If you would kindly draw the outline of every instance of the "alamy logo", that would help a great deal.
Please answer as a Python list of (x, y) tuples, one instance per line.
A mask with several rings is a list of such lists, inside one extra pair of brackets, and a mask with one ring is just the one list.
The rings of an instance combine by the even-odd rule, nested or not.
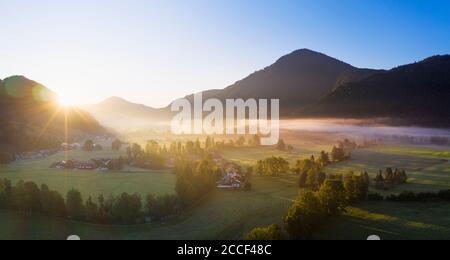
[(180, 112), (172, 118), (171, 127), (172, 134), (181, 135), (204, 135), (243, 135), (247, 134), (254, 135), (261, 135), (261, 145), (274, 145), (278, 143), (279, 139), (279, 99), (274, 99), (270, 100), (270, 116), (269, 113), (269, 100), (265, 99), (250, 99), (246, 100), (240, 99), (227, 99), (224, 106), (222, 101), (218, 99), (209, 99), (204, 102), (202, 93), (194, 94), (194, 105), (187, 99), (180, 99), (172, 103), (171, 108), (173, 112)]

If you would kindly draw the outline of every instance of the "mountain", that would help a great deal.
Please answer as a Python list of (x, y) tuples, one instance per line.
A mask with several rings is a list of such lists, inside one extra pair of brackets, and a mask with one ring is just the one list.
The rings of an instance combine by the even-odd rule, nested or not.
[[(262, 70), (258, 71), (222, 90), (211, 90), (203, 92), (204, 99), (215, 98), (222, 100), (233, 98), (280, 99), (282, 116), (295, 115), (298, 110), (309, 104), (314, 103), (340, 85), (353, 80), (358, 80), (369, 76), (380, 71), (365, 69), (360, 69), (343, 62), (320, 53), (305, 49), (301, 49), (281, 58), (272, 65)], [(162, 109), (156, 109), (142, 105), (132, 103), (117, 97), (112, 97), (100, 103), (83, 107), (105, 126), (116, 128), (153, 127), (157, 123), (161, 123), (169, 121), (173, 115), (170, 110), (170, 106)], [(193, 102), (193, 94), (185, 97)]]
[(386, 72), (379, 73), (358, 81), (350, 82), (342, 85), (315, 104), (305, 109), (302, 114), (308, 116), (361, 118), (376, 117), (406, 118), (418, 121), (427, 121), (435, 125), (437, 122), (450, 124), (450, 111), (448, 103), (450, 99), (450, 55), (435, 56), (416, 63), (398, 67)]
[[(203, 91), (203, 99), (216, 98), (221, 100), (238, 98), (271, 99), (276, 98), (280, 99), (281, 116), (286, 118), (317, 117), (358, 118), (388, 117), (399, 119), (406, 119), (410, 122), (426, 125), (438, 125), (448, 121), (450, 125), (448, 104), (449, 96), (450, 76), (449, 56), (436, 56), (417, 63), (398, 67), (387, 71), (383, 70), (361, 69), (323, 54), (306, 49), (301, 49), (282, 57), (273, 64), (262, 70), (256, 72), (224, 89)], [(170, 106), (162, 109), (156, 109), (129, 102), (119, 98), (112, 98), (98, 104), (84, 107), (90, 112), (103, 124), (116, 128), (135, 127), (153, 127), (156, 123), (167, 122), (171, 117)], [(192, 101), (193, 95), (185, 97)]]
[(97, 104), (84, 106), (83, 108), (88, 111), (98, 120), (104, 125), (108, 127), (121, 129), (128, 128), (140, 128), (153, 127), (156, 123), (170, 120), (171, 116), (170, 110), (166, 109), (155, 109), (144, 105), (132, 103), (121, 98), (117, 97), (111, 97)]
[[(366, 69), (360, 69), (326, 55), (306, 49), (301, 49), (282, 57), (273, 64), (266, 68), (256, 72), (228, 87), (222, 90), (214, 90), (202, 92), (204, 99), (211, 98), (217, 98), (221, 100), (237, 98), (250, 99), (248, 98), (263, 99), (280, 99), (281, 113), (286, 116), (291, 115), (295, 115), (299, 109), (309, 104), (314, 103), (340, 85), (352, 81), (359, 80), (372, 75), (381, 71)], [(193, 96), (186, 97), (192, 101)]]
[(0, 115), (2, 119), (0, 126), (0, 148), (9, 152), (16, 152), (40, 149), (53, 147), (59, 145), (66, 140), (72, 140), (83, 135), (92, 134), (104, 133), (104, 130), (94, 118), (84, 111), (76, 108), (62, 108), (58, 104), (56, 94), (37, 82), (28, 79), (22, 76), (13, 76), (0, 81)]

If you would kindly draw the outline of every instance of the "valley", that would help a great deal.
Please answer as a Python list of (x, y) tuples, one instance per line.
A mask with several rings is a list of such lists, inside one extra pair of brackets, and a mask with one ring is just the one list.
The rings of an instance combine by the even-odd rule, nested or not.
[[(285, 173), (277, 177), (255, 175), (251, 177), (252, 191), (234, 191), (214, 190), (178, 216), (161, 222), (141, 225), (117, 226), (94, 225), (54, 218), (49, 218), (39, 214), (28, 216), (5, 210), (0, 211), (0, 238), (29, 239), (63, 239), (70, 234), (76, 234), (85, 239), (180, 239), (184, 240), (205, 239), (242, 239), (252, 228), (276, 223), (282, 225), (282, 219), (298, 194), (298, 176), (291, 173)], [(347, 212), (321, 228), (315, 239), (364, 239), (371, 234), (377, 234), (386, 239), (428, 239), (435, 238), (450, 239), (450, 231), (447, 220), (449, 204), (445, 202), (405, 202), (401, 203), (368, 201), (355, 204), (348, 208)], [(148, 192), (161, 195), (174, 193), (175, 177), (170, 171), (150, 171), (127, 168), (120, 172), (105, 173), (55, 170), (47, 170), (49, 162), (67, 156), (81, 159), (94, 156), (115, 156), (124, 152), (114, 152), (106, 150), (91, 154), (81, 151), (73, 151), (68, 155), (60, 154), (44, 159), (26, 161), (0, 168), (0, 177), (48, 184), (51, 189), (55, 189), (63, 193), (72, 188), (79, 188), (84, 197), (110, 193), (135, 192), (145, 196)], [(347, 173), (351, 170), (356, 171), (368, 171), (372, 179), (377, 171), (386, 167), (399, 167), (407, 170), (409, 178), (408, 183), (387, 191), (371, 190), (387, 195), (409, 190), (424, 192), (450, 189), (450, 158), (446, 146), (382, 144), (374, 147), (358, 149), (354, 151), (351, 160), (331, 165), (325, 169), (327, 173)], [(312, 154), (317, 156), (323, 150), (329, 151), (334, 144), (333, 140), (341, 137), (317, 132), (313, 133), (290, 132), (290, 136), (284, 135), (285, 142), (294, 146), (294, 150), (290, 152), (277, 150), (273, 147), (226, 149), (222, 152), (223, 157), (242, 166), (252, 166), (259, 160), (272, 156), (282, 156), (292, 163), (299, 159), (309, 158)]]

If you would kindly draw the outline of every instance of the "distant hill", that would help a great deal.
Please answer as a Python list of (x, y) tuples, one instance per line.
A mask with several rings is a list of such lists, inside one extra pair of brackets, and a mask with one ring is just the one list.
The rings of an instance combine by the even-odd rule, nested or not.
[(450, 125), (450, 55), (431, 57), (420, 62), (399, 67), (361, 80), (344, 84), (315, 104), (305, 109), (302, 115), (328, 117), (346, 117), (357, 118), (380, 117), (403, 118), (425, 123)]
[(70, 140), (88, 134), (93, 134), (104, 133), (104, 130), (95, 119), (86, 112), (76, 108), (72, 108), (62, 109), (57, 102), (56, 94), (37, 82), (28, 79), (22, 76), (13, 76), (0, 81), (0, 114), (2, 121), (0, 125), (0, 149), (15, 152), (39, 149), (52, 147), (58, 145), (66, 139)]
[(143, 105), (130, 102), (118, 97), (111, 97), (97, 104), (84, 106), (83, 108), (88, 111), (98, 120), (104, 125), (108, 127), (121, 129), (130, 128), (139, 128), (154, 127), (156, 123), (170, 120), (171, 116), (170, 110), (166, 109), (156, 109)]
[[(326, 55), (306, 49), (301, 49), (282, 57), (277, 61), (265, 69), (258, 71), (228, 87), (222, 90), (213, 90), (203, 92), (204, 98), (217, 98), (221, 100), (236, 98), (240, 98), (247, 99), (251, 98), (260, 99), (280, 99), (281, 111), (282, 115), (295, 115), (298, 110), (308, 104), (314, 103), (340, 85), (352, 81), (358, 80), (372, 75), (381, 71), (366, 69), (360, 69)], [(193, 96), (187, 97), (192, 100)]]
[[(262, 70), (256, 72), (224, 89), (203, 91), (203, 99), (214, 98), (222, 100), (240, 98), (271, 99), (276, 98), (280, 99), (281, 116), (285, 118), (320, 117), (351, 118), (362, 118), (385, 117), (407, 120), (395, 122), (400, 124), (413, 122), (420, 125), (441, 125), (447, 122), (450, 126), (448, 103), (449, 98), (450, 74), (449, 56), (435, 56), (418, 63), (402, 66), (388, 71), (358, 68), (323, 54), (306, 49), (302, 49), (282, 57), (273, 64)], [(103, 124), (114, 128), (153, 127), (159, 123), (166, 122), (171, 119), (170, 106), (162, 109), (156, 109), (126, 101), (120, 98), (114, 97), (98, 104), (84, 107), (91, 113)], [(193, 95), (185, 97), (192, 101)]]
[[(260, 71), (255, 72), (244, 79), (227, 88), (220, 90), (211, 90), (203, 92), (204, 99), (215, 98), (222, 100), (233, 98), (244, 98), (267, 99), (280, 98), (282, 115), (286, 116), (295, 115), (298, 110), (309, 104), (314, 103), (340, 85), (347, 82), (367, 77), (380, 71), (367, 69), (359, 69), (343, 62), (320, 53), (305, 49), (301, 49), (281, 58), (272, 65)], [(170, 106), (162, 109), (156, 109), (142, 105), (132, 103), (117, 97), (112, 97), (100, 103), (83, 107), (88, 111), (104, 125), (116, 128), (139, 127), (152, 127), (157, 123), (166, 122), (171, 119)], [(185, 98), (193, 101), (193, 94)]]

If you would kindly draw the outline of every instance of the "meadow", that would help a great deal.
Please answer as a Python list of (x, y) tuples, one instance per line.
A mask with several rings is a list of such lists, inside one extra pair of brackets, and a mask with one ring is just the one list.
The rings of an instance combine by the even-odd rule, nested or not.
[[(290, 174), (285, 174), (279, 177), (264, 177), (254, 176), (250, 179), (254, 188), (250, 191), (229, 191), (215, 190), (178, 217), (159, 223), (134, 226), (109, 226), (93, 225), (51, 218), (37, 214), (32, 216), (25, 216), (9, 211), (0, 211), (0, 239), (12, 238), (17, 239), (63, 239), (72, 234), (76, 234), (85, 239), (180, 239), (184, 240), (205, 239), (242, 239), (248, 231), (256, 227), (275, 223), (282, 224), (282, 219), (298, 193), (297, 176)], [(364, 202), (353, 206), (343, 215), (322, 228), (316, 238), (321, 239), (365, 239), (370, 235), (376, 234), (385, 239), (450, 239), (449, 203), (439, 202), (419, 203)], [(72, 187), (78, 187), (84, 194), (113, 193), (126, 191), (145, 193), (149, 192), (162, 194), (174, 192), (175, 177), (169, 173), (145, 171), (129, 168), (117, 173), (77, 172), (48, 169), (49, 163), (65, 157), (63, 153), (51, 157), (34, 161), (19, 162), (0, 171), (0, 176), (16, 180), (21, 179), (39, 181), (62, 191)], [(332, 165), (325, 170), (329, 173), (346, 173), (350, 171), (368, 171), (373, 177), (378, 170), (386, 167), (403, 168), (408, 171), (409, 182), (383, 194), (396, 193), (406, 190), (421, 191), (434, 191), (450, 188), (450, 159), (446, 148), (425, 146), (384, 146), (355, 150), (351, 160)], [(242, 148), (225, 150), (222, 155), (229, 160), (248, 166), (254, 165), (256, 161), (273, 155), (285, 157), (292, 163), (298, 159), (316, 155), (322, 150), (329, 151), (332, 145), (320, 141), (308, 142), (287, 139), (286, 143), (296, 146), (293, 152), (278, 151), (274, 148)], [(105, 151), (90, 154), (80, 151), (72, 151), (68, 157), (77, 159), (103, 157), (112, 152)]]
[(80, 191), (85, 199), (90, 196), (95, 199), (102, 194), (106, 196), (113, 194), (119, 194), (124, 192), (131, 193), (137, 193), (143, 196), (149, 193), (157, 195), (174, 194), (174, 189), (175, 177), (170, 170), (156, 171), (150, 171), (129, 167), (125, 167), (122, 171), (110, 172), (87, 171), (75, 170), (49, 169), (51, 164), (58, 161), (70, 159), (83, 161), (95, 158), (117, 158), (124, 153), (120, 151), (105, 150), (103, 151), (86, 152), (81, 150), (74, 150), (60, 153), (44, 158), (20, 161), (6, 166), (0, 166), (0, 178), (5, 178), (10, 180), (14, 183), (20, 180), (27, 181), (33, 181), (39, 185), (43, 184), (47, 184), (50, 189), (59, 191), (64, 197), (70, 189), (74, 188)]
[(135, 226), (108, 226), (92, 225), (57, 219), (52, 219), (38, 214), (28, 217), (9, 211), (0, 211), (1, 226), (0, 239), (12, 238), (17, 239), (64, 239), (71, 234), (76, 234), (85, 239), (112, 239), (116, 238), (125, 239), (179, 239), (183, 240), (204, 239), (240, 239), (250, 230), (256, 226), (282, 222), (281, 218), (291, 204), (297, 193), (297, 188), (295, 182), (289, 178), (272, 178), (254, 177), (252, 181), (255, 187), (252, 191), (225, 191), (215, 190), (196, 205), (178, 217), (167, 222)]
[(375, 177), (378, 171), (389, 167), (403, 169), (407, 170), (408, 178), (408, 183), (397, 187), (387, 192), (383, 192), (376, 190), (373, 191), (386, 194), (393, 193), (398, 193), (405, 190), (418, 192), (437, 191), (446, 189), (450, 189), (450, 156), (446, 147), (435, 147), (405, 146), (401, 147), (395, 146), (380, 146), (373, 148), (358, 150), (353, 153), (351, 160), (330, 166), (326, 169), (328, 173), (339, 173), (344, 174), (353, 171), (356, 173), (367, 171), (371, 177)]

